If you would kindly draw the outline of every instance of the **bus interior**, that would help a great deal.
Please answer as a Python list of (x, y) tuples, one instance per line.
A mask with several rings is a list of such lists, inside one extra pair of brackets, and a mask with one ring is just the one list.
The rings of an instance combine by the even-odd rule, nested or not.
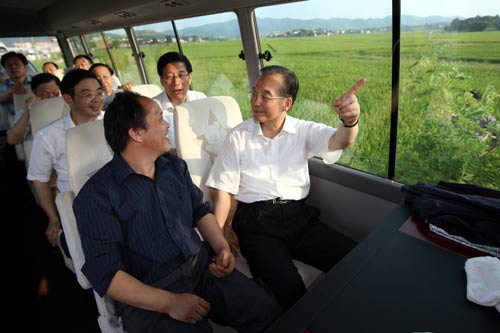
[[(366, 77), (367, 83), (358, 94), (361, 107), (360, 132), (355, 146), (344, 153), (338, 164), (328, 165), (316, 157), (308, 160), (312, 187), (307, 201), (320, 209), (322, 221), (358, 242), (363, 242), (406, 199), (401, 187), (406, 184), (448, 182), (475, 184), (500, 190), (498, 137), (500, 114), (500, 5), (496, 2), (483, 17), (496, 18), (497, 26), (477, 31), (452, 31), (453, 22), (467, 18), (454, 15), (456, 6), (461, 6), (459, 13), (470, 11), (470, 18), (480, 17), (471, 3), (461, 2), (453, 6), (434, 4), (440, 11), (423, 18), (408, 16), (416, 5), (404, 0), (376, 0), (369, 5), (378, 9), (373, 18), (359, 19), (355, 11), (337, 26), (331, 21), (344, 16), (341, 1), (237, 0), (134, 0), (115, 1), (75, 0), (5, 0), (0, 5), (0, 39), (3, 43), (1, 52), (14, 50), (25, 53), (34, 68), (41, 72), (41, 63), (55, 61), (63, 71), (70, 70), (74, 56), (84, 54), (113, 67), (119, 80), (137, 85), (161, 85), (156, 70), (156, 59), (165, 52), (178, 51), (187, 54), (194, 66), (192, 88), (205, 92), (207, 96), (232, 96), (239, 105), (243, 119), (251, 118), (248, 95), (263, 66), (274, 64), (284, 65), (295, 71), (301, 82), (301, 89), (291, 116), (325, 123), (337, 128), (339, 122), (330, 107), (332, 99), (339, 96), (361, 78)], [(58, 250), (46, 245), (41, 224), (33, 226), (40, 213), (26, 180), (25, 162), (10, 163), (4, 135), (8, 128), (7, 115), (2, 110), (2, 187), (5, 193), (3, 216), (18, 216), (23, 225), (9, 223), (8, 235), (27, 234), (13, 249), (22, 248), (19, 255), (8, 262), (26, 277), (15, 282), (23, 296), (31, 298), (24, 304), (38, 313), (34, 320), (18, 314), (11, 315), (22, 332), (26, 319), (44, 332), (97, 332), (103, 329), (97, 323), (98, 312), (92, 292), (79, 286), (74, 273), (67, 269)], [(43, 272), (59, 295), (39, 297), (41, 286), (33, 281), (40, 273), (36, 264), (36, 251), (46, 252)], [(304, 7), (311, 16), (301, 20), (292, 17)], [(367, 11), (359, 7), (359, 15)]]

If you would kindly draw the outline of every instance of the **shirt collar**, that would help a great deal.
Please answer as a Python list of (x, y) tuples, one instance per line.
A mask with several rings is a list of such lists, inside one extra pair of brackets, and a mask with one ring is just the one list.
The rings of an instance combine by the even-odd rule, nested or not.
[[(118, 183), (123, 183), (127, 177), (131, 175), (136, 173), (127, 163), (122, 157), (121, 154), (117, 154), (115, 153), (111, 162)], [(169, 163), (169, 159), (163, 156), (159, 156), (155, 162), (155, 166), (156, 170), (161, 169), (165, 164)]]
[[(31, 85), (32, 77), (31, 75), (27, 75), (25, 81), (24, 80), (24, 85)], [(7, 78), (5, 81), (6, 85), (9, 86), (9, 87), (14, 85), (14, 81), (10, 78)]]
[[(292, 117), (287, 114), (285, 117), (285, 120), (284, 125), (280, 133), (284, 132), (292, 134), (296, 134), (297, 132), (297, 119), (293, 117)], [(262, 129), (259, 123), (255, 120), (253, 120), (253, 124), (254, 124), (252, 132), (253, 136), (263, 136)]]

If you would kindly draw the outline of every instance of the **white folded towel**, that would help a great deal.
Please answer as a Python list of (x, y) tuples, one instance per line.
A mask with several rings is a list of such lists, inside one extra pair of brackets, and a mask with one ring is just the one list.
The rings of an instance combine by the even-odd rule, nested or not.
[(500, 261), (498, 258), (490, 256), (471, 258), (465, 261), (465, 269), (467, 277), (467, 299), (478, 304), (485, 306), (494, 306), (500, 313)]

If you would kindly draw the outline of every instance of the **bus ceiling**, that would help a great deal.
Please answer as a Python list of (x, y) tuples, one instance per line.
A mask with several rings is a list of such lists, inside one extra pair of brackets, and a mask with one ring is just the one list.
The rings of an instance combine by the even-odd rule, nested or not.
[(75, 0), (71, 1), (63, 0), (3, 0), (0, 6), (0, 37), (61, 35), (70, 36), (143, 24), (218, 13), (245, 7), (254, 7), (296, 1), (270, 0), (156, 0), (152, 1), (138, 0), (109, 1), (93, 0)]

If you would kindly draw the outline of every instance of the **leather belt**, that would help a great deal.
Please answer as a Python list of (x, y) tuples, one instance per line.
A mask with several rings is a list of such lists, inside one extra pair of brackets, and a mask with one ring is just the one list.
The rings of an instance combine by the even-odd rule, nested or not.
[(253, 204), (267, 204), (280, 205), (284, 205), (297, 202), (304, 201), (302, 200), (295, 200), (287, 199), (276, 198), (268, 200), (254, 202)]

